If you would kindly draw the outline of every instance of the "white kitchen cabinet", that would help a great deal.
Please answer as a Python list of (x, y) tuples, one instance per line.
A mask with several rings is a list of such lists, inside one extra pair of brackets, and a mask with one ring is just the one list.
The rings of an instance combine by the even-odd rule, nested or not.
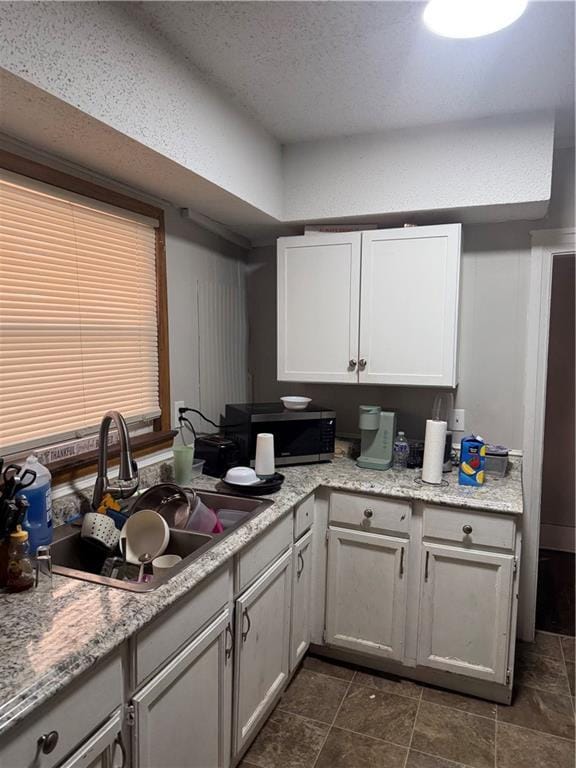
[(455, 386), (457, 382), (457, 342), (461, 225), (451, 224), (331, 235), (325, 234), (282, 238), (278, 239), (278, 381), (357, 383), (430, 386)]
[(292, 548), (275, 561), (236, 602), (235, 637), (234, 753), (238, 754), (258, 730), (287, 681), (289, 673), (290, 606), (291, 598)]
[(312, 576), (312, 555), (313, 551), (312, 544), (313, 531), (309, 530), (294, 545), (293, 553), (292, 588), (291, 630), (290, 653), (290, 671), (294, 669), (301, 660), (306, 652), (310, 643), (311, 625), (311, 598)]
[(126, 750), (122, 738), (122, 721), (121, 712), (118, 711), (90, 738), (63, 763), (59, 768), (127, 768), (128, 764)]
[(142, 689), (133, 698), (135, 768), (208, 768), (227, 768), (230, 761), (230, 745), (232, 682), (232, 635), (230, 609), (225, 609)]
[(328, 644), (357, 651), (361, 653), (399, 660), (403, 659), (406, 609), (406, 567), (408, 556), (408, 540), (404, 538), (331, 527), (328, 531), (328, 563), (326, 609), (326, 640)]
[(358, 336), (360, 289), (361, 232), (279, 238), (278, 243), (278, 287), (277, 291), (278, 309), (278, 381), (355, 383), (357, 379)]
[(359, 382), (367, 384), (453, 386), (457, 384), (456, 364), (460, 254), (460, 225), (445, 225), (371, 231), (362, 233), (362, 261), (359, 360)]
[(460, 547), (425, 543), (422, 548), (421, 591), (417, 664), (465, 676), (502, 683), (507, 683), (508, 653), (510, 640), (514, 559), (513, 555), (467, 549)]

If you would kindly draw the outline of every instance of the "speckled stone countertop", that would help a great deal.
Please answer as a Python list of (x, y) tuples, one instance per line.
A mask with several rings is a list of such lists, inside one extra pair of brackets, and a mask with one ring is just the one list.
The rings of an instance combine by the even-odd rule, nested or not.
[[(521, 464), (513, 463), (506, 479), (490, 479), (481, 489), (458, 486), (456, 470), (447, 476), (447, 484), (440, 487), (423, 486), (416, 483), (417, 472), (413, 470), (380, 472), (358, 468), (350, 459), (338, 459), (331, 463), (283, 469), (285, 483), (278, 493), (270, 497), (275, 503), (232, 533), (168, 582), (153, 592), (141, 594), (95, 585), (61, 576), (55, 576), (52, 594), (48, 596), (32, 591), (18, 595), (0, 594), (0, 657), (2, 661), (0, 680), (0, 735), (141, 628), (227, 561), (272, 524), (288, 513), (294, 505), (320, 486), (385, 496), (423, 500), (439, 504), (513, 514), (522, 514)], [(217, 481), (203, 476), (194, 484), (196, 488), (213, 489)]]

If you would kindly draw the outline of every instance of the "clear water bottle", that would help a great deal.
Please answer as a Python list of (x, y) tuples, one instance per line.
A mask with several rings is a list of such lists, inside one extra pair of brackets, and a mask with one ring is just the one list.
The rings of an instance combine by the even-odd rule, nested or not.
[(406, 469), (407, 467), (409, 452), (409, 444), (403, 431), (399, 431), (394, 442), (393, 451), (393, 469)]

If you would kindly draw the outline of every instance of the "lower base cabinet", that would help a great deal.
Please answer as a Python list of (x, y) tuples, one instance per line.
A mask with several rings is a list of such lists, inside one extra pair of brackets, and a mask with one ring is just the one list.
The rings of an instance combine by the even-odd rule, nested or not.
[(326, 606), (326, 642), (331, 645), (385, 658), (401, 660), (403, 656), (406, 606), (406, 565), (408, 561), (408, 541), (402, 538), (359, 531), (331, 527), (328, 531), (328, 564)]
[(234, 752), (236, 756), (258, 730), (277, 696), (284, 686), (289, 676), (289, 655), (292, 548), (273, 563), (236, 602), (235, 639)]
[(112, 715), (108, 721), (71, 756), (59, 768), (127, 768), (127, 753), (122, 738), (122, 719), (121, 712), (119, 711)]
[(294, 669), (303, 658), (310, 644), (311, 624), (312, 555), (313, 532), (310, 530), (294, 544), (294, 552), (292, 576), (292, 597), (290, 651), (290, 672)]
[(514, 555), (465, 549), (444, 545), (424, 544), (422, 552), (422, 569), (420, 619), (418, 645), (418, 665), (500, 683), (507, 683), (507, 662), (510, 637), (514, 563)]
[(230, 736), (232, 689), (232, 651), (231, 612), (226, 608), (207, 628), (198, 635), (138, 693), (132, 699), (134, 719), (134, 744), (135, 768), (208, 768), (228, 768), (230, 757)]

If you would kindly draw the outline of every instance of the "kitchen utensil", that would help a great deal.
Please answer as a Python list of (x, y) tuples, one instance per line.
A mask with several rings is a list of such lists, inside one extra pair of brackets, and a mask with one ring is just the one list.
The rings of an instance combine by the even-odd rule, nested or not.
[(222, 525), (224, 530), (237, 525), (247, 518), (249, 513), (241, 510), (227, 509), (219, 509), (217, 515)]
[(312, 399), (307, 397), (299, 396), (285, 396), (280, 398), (281, 401), (286, 409), (291, 410), (305, 410), (308, 406)]
[(166, 554), (155, 558), (152, 561), (153, 574), (156, 576), (161, 576), (178, 564), (182, 559), (179, 555), (171, 554)]
[(121, 534), (126, 540), (124, 544), (127, 562), (139, 565), (141, 556), (146, 553), (150, 554), (150, 560), (164, 553), (169, 541), (169, 528), (165, 519), (156, 511), (149, 509), (142, 509), (130, 516)]
[(275, 473), (272, 477), (261, 480), (255, 484), (245, 485), (247, 484), (238, 484), (227, 481), (226, 478), (222, 478), (222, 482), (226, 489), (230, 489), (237, 493), (245, 495), (255, 496), (274, 493), (278, 491), (284, 482), (284, 476), (279, 473)]
[(187, 531), (188, 530), (206, 533), (222, 532), (222, 528), (214, 511), (205, 505), (197, 495), (195, 500), (193, 509), (186, 526)]
[(253, 485), (260, 482), (255, 470), (249, 467), (235, 467), (228, 470), (224, 478), (227, 483), (240, 486)]
[(148, 551), (139, 556), (138, 560), (140, 564), (138, 579), (139, 583), (143, 580), (144, 572), (144, 568), (146, 564), (150, 562), (153, 558)]
[(257, 475), (262, 479), (273, 475), (275, 471), (274, 456), (274, 435), (270, 433), (258, 433), (257, 438), (255, 460), (255, 470)]
[(19, 492), (30, 486), (36, 480), (36, 471), (27, 468), (23, 471), (19, 465), (11, 464), (6, 466), (2, 474), (4, 482), (2, 498), (5, 500), (11, 500)]
[(144, 509), (151, 509), (157, 512), (165, 519), (170, 528), (184, 529), (190, 516), (191, 508), (195, 501), (195, 491), (189, 488), (188, 495), (177, 484), (163, 483), (153, 486), (136, 498), (129, 510), (131, 516)]
[(120, 532), (117, 528), (113, 520), (106, 515), (100, 514), (96, 512), (89, 512), (84, 515), (82, 526), (81, 538), (91, 543), (109, 550), (115, 549), (120, 536)]

